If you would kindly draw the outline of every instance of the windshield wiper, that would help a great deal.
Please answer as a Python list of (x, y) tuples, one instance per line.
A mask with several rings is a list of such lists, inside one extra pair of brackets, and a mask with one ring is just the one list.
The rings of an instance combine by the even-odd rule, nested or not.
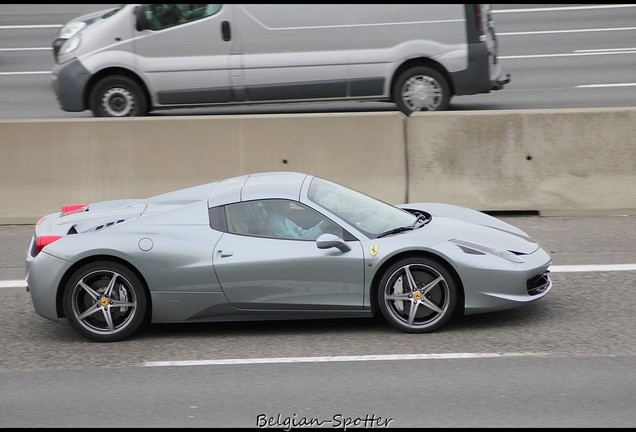
[(415, 229), (415, 225), (410, 225), (406, 226), (403, 226), (397, 227), (387, 231), (378, 234), (376, 238), (380, 238), (389, 235), (399, 233), (401, 232)]
[(419, 228), (424, 225), (430, 222), (431, 220), (430, 216), (426, 214), (422, 213), (417, 213), (417, 217), (415, 222), (413, 223), (413, 227), (415, 228)]
[(381, 233), (376, 236), (376, 238), (380, 238), (386, 236), (406, 231), (417, 229), (421, 227), (430, 222), (430, 218), (426, 215), (422, 213), (416, 213), (417, 217), (413, 224), (406, 226), (402, 226), (391, 229)]

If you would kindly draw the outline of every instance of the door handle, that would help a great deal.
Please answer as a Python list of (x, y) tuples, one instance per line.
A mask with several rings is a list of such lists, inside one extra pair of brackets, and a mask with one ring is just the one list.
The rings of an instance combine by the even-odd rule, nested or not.
[(217, 251), (221, 258), (233, 256), (233, 253), (231, 252), (220, 250)]
[(231, 38), (231, 32), (230, 25), (229, 21), (224, 21), (221, 23), (222, 37), (224, 41), (229, 41)]

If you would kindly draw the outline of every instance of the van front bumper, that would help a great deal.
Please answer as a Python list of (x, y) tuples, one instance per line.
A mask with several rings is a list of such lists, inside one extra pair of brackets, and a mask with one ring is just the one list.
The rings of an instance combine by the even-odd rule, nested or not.
[(53, 67), (52, 74), (52, 86), (62, 110), (69, 112), (76, 112), (88, 109), (84, 97), (88, 82), (90, 78), (90, 73), (81, 64), (76, 58), (66, 63), (57, 64)]

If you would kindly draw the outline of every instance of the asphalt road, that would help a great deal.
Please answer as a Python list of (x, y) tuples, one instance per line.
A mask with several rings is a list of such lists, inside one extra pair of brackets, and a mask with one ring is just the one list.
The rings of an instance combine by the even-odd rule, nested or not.
[[(132, 339), (112, 344), (91, 343), (80, 338), (64, 320), (54, 323), (36, 315), (25, 287), (5, 285), (24, 279), (24, 258), (33, 226), (0, 226), (0, 395), (0, 427), (260, 427), (259, 418), (279, 428), (315, 421), (328, 428), (359, 426), (420, 427), (632, 427), (636, 422), (636, 320), (636, 214), (588, 217), (507, 216), (503, 218), (527, 231), (552, 254), (554, 290), (542, 300), (521, 309), (460, 318), (435, 334), (413, 335), (399, 332), (380, 319), (362, 319), (289, 322), (156, 325)], [(495, 13), (502, 60), (513, 74), (511, 86), (500, 92), (457, 99), (453, 109), (490, 109), (633, 106), (635, 98), (633, 82), (634, 54), (625, 49), (633, 46), (634, 7), (598, 10)], [(56, 106), (46, 74), (0, 76), (0, 119), (74, 117)], [(62, 23), (81, 12), (93, 10), (95, 5), (15, 5), (0, 5), (0, 26)], [(49, 50), (0, 52), (0, 73), (49, 70), (52, 60)], [(46, 47), (55, 29), (0, 29), (0, 49)], [(553, 7), (558, 5), (495, 5), (495, 9)]]
[[(54, 323), (36, 315), (25, 288), (0, 288), (0, 328), (0, 427), (258, 427), (257, 420), (263, 415), (273, 422), (322, 421), (324, 427), (344, 427), (336, 419), (392, 418), (391, 427), (630, 427), (636, 424), (636, 374), (636, 322), (632, 317), (636, 306), (636, 214), (587, 217), (514, 216), (502, 218), (526, 230), (552, 253), (554, 289), (546, 298), (520, 309), (461, 318), (435, 334), (413, 335), (399, 332), (380, 319), (327, 320), (299, 322), (235, 323), (156, 325), (132, 339), (112, 344), (91, 343), (80, 338), (64, 320)], [(22, 262), (33, 226), (0, 226), (0, 281), (23, 277)], [(399, 354), (404, 358), (388, 360), (383, 356)], [(415, 353), (423, 358), (408, 358)]]
[[(636, 100), (636, 88), (633, 72), (636, 68), (636, 49), (634, 45), (636, 5), (575, 5), (571, 4), (521, 5), (493, 4), (493, 14), (499, 45), (499, 58), (503, 68), (512, 75), (512, 80), (504, 89), (490, 93), (452, 98), (450, 110), (481, 110), (632, 107)], [(51, 5), (0, 5), (0, 119), (77, 118), (93, 116), (89, 111), (70, 113), (60, 110), (52, 90), (50, 72), (54, 63), (50, 44), (60, 26), (72, 18), (108, 6), (103, 4), (67, 4)], [(178, 115), (223, 115), (246, 114), (396, 111), (393, 103), (359, 102), (315, 103), (277, 104), (154, 111), (153, 116)]]

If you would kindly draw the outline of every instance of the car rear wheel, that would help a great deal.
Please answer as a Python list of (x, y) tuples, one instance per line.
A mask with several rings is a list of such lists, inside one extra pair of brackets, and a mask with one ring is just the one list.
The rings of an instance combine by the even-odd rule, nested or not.
[(454, 312), (457, 300), (457, 288), (453, 278), (446, 268), (437, 262), (426, 258), (421, 257), (400, 260), (387, 269), (380, 282), (378, 296), (380, 308), (385, 319), (394, 326), (404, 331), (414, 333), (422, 333), (434, 331), (447, 323)]
[(98, 82), (91, 93), (90, 102), (90, 108), (95, 117), (124, 117), (143, 116), (147, 114), (148, 110), (148, 103), (144, 92), (140, 85), (134, 80), (128, 77), (121, 75), (115, 75), (104, 78)]
[(147, 298), (141, 281), (134, 273), (124, 266), (113, 262), (104, 261), (88, 264), (78, 269), (69, 280), (65, 288), (63, 299), (64, 312), (70, 324), (79, 334), (93, 341), (106, 342), (113, 342), (127, 338), (137, 331), (143, 323), (147, 306)]
[(450, 101), (450, 87), (443, 75), (434, 69), (424, 66), (419, 66), (408, 69), (401, 74), (395, 82), (392, 92), (394, 102), (398, 107), (398, 109), (408, 116), (412, 113), (418, 111), (442, 111), (447, 109)]

